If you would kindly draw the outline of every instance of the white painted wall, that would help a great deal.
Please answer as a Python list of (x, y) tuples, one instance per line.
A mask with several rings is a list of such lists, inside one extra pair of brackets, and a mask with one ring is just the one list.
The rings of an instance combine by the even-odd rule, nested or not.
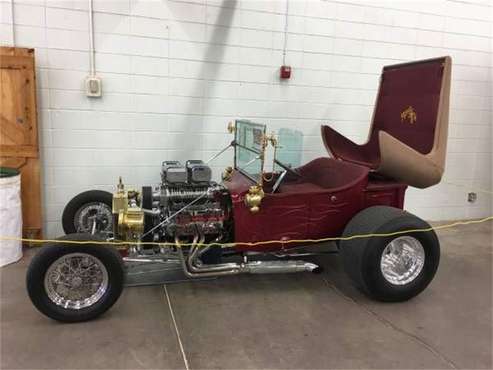
[[(78, 192), (91, 188), (113, 189), (119, 175), (129, 184), (158, 183), (161, 161), (167, 159), (208, 158), (231, 140), (225, 130), (228, 120), (241, 117), (267, 123), (272, 128), (283, 126), (295, 128), (304, 132), (304, 161), (326, 154), (319, 136), (319, 124), (328, 123), (359, 143), (366, 138), (380, 71), (383, 65), (450, 54), (454, 61), (447, 170), (443, 183), (428, 190), (408, 190), (405, 207), (426, 219), (437, 220), (478, 217), (492, 214), (492, 197), (481, 193), (476, 204), (467, 204), (466, 192), (492, 188), (492, 4), (489, 0), (381, 1), (342, 0), (338, 1), (289, 1), (287, 63), (293, 67), (293, 79), (281, 83), (277, 77), (282, 55), (285, 1), (219, 0), (94, 0), (96, 61), (97, 74), (103, 79), (104, 90), (103, 99), (86, 99), (83, 90), (83, 81), (89, 70), (88, 2), (84, 0), (13, 0), (16, 46), (36, 47), (39, 115), (42, 149), (45, 217), (47, 236), (61, 235), (60, 216), (65, 203)], [(11, 44), (10, 0), (0, 0), (1, 44)], [(230, 162), (230, 155), (216, 162), (216, 174)], [(462, 189), (448, 182), (466, 185)]]

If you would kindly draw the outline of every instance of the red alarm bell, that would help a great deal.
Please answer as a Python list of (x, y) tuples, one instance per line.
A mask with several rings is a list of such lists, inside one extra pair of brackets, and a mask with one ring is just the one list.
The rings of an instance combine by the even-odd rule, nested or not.
[(291, 68), (290, 66), (282, 65), (280, 69), (280, 78), (283, 79), (289, 79), (291, 76)]

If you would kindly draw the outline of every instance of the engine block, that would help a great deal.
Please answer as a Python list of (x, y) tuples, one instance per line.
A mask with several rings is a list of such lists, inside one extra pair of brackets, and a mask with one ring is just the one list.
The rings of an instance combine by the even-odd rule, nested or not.
[(229, 211), (226, 200), (228, 195), (226, 189), (222, 186), (214, 182), (209, 182), (207, 186), (201, 185), (194, 185), (170, 186), (166, 183), (161, 185), (158, 191), (154, 193), (154, 205), (159, 205), (161, 222), (168, 218), (169, 220), (163, 227), (162, 231), (165, 235), (174, 237), (176, 234), (183, 235), (194, 235), (199, 232), (205, 235), (222, 235), (223, 223), (229, 216)]
[(143, 187), (142, 192), (126, 191), (121, 182), (118, 186), (118, 190), (113, 196), (113, 213), (117, 223), (114, 232), (118, 239), (136, 242), (137, 241), (174, 242), (176, 237), (185, 238), (203, 237), (208, 240), (218, 240), (226, 235), (231, 214), (231, 202), (228, 190), (222, 185), (211, 180), (211, 168), (201, 161), (194, 160), (186, 162), (185, 166), (176, 161), (164, 161), (161, 168), (161, 183), (154, 187)]
[(124, 191), (121, 183), (113, 198), (114, 208), (113, 212), (118, 219), (118, 228), (114, 231), (118, 238), (125, 240), (161, 241), (173, 242), (178, 235), (180, 238), (187, 237), (203, 236), (209, 240), (219, 240), (225, 233), (225, 225), (231, 216), (231, 209), (229, 193), (225, 187), (211, 180), (211, 168), (201, 161), (193, 160), (187, 162), (185, 166), (176, 161), (169, 161), (163, 162), (161, 170), (161, 184), (153, 188), (149, 187), (142, 188), (142, 192)]

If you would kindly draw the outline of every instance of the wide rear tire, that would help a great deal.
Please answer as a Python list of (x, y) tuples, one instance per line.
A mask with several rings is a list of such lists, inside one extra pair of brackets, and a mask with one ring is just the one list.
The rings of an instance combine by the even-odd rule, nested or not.
[(370, 296), (377, 300), (394, 302), (407, 300), (421, 293), (431, 282), (438, 268), (440, 256), (439, 241), (434, 231), (411, 232), (417, 230), (429, 229), (430, 225), (416, 216), (397, 208), (382, 206), (374, 206), (366, 209), (357, 214), (347, 225), (342, 236), (349, 237), (356, 235), (381, 234), (398, 233), (391, 236), (371, 236), (340, 241), (340, 252), (345, 270), (355, 284)]
[[(45, 315), (55, 320), (65, 322), (79, 322), (93, 319), (107, 311), (118, 299), (123, 289), (124, 277), (123, 261), (119, 253), (113, 247), (97, 244), (68, 244), (62, 243), (49, 245), (42, 247), (32, 260), (27, 272), (26, 283), (29, 297), (37, 309)], [(61, 240), (94, 241), (101, 241), (101, 239), (89, 234), (70, 234), (59, 239)]]

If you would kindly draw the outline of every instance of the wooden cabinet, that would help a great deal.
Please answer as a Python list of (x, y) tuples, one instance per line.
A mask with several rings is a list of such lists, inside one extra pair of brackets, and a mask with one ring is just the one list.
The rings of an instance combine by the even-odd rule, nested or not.
[(41, 213), (40, 174), (37, 117), (36, 98), (36, 89), (34, 55), (34, 49), (0, 47), (0, 166), (16, 168), (21, 171), (21, 184), (23, 219), (23, 233), (25, 237), (41, 237), (42, 224)]

